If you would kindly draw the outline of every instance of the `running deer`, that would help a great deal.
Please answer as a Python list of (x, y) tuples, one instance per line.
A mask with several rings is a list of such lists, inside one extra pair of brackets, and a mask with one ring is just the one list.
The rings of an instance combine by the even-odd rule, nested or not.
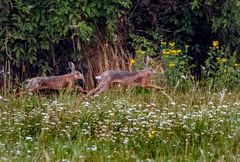
[(27, 80), (27, 83), (26, 88), (30, 90), (32, 92), (37, 92), (40, 90), (60, 90), (70, 88), (75, 90), (80, 91), (84, 93), (88, 93), (86, 91), (81, 88), (81, 87), (76, 85), (75, 82), (78, 80), (83, 80), (84, 82), (84, 78), (83, 74), (78, 71), (75, 70), (75, 65), (71, 62), (68, 63), (70, 70), (71, 68), (71, 73), (57, 76), (38, 77), (35, 77)]
[(149, 59), (150, 58), (145, 58), (144, 62), (145, 66), (146, 66), (144, 70), (132, 71), (126, 71), (112, 70), (108, 70), (104, 72), (99, 76), (96, 76), (95, 79), (100, 81), (96, 88), (95, 88), (88, 93), (87, 96), (89, 96), (93, 94), (96, 94), (97, 95), (104, 91), (108, 88), (110, 84), (114, 83), (118, 83), (129, 86), (135, 86), (146, 87), (154, 88), (159, 90), (163, 90), (163, 88), (156, 86), (151, 83), (151, 80), (154, 75), (157, 72), (152, 68), (147, 67)]

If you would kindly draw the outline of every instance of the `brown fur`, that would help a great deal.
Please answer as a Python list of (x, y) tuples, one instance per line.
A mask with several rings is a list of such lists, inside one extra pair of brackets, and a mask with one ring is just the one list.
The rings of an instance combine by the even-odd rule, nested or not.
[(79, 71), (75, 71), (75, 67), (72, 62), (71, 65), (72, 73), (56, 76), (40, 77), (35, 77), (27, 80), (28, 83), (27, 83), (26, 87), (32, 92), (37, 92), (40, 90), (60, 90), (69, 88), (86, 93), (86, 91), (81, 88), (82, 87), (76, 85), (75, 82), (78, 80), (84, 80), (84, 77)]
[(156, 73), (154, 69), (150, 68), (145, 68), (144, 70), (134, 71), (125, 71), (109, 70), (102, 73), (101, 76), (98, 76), (95, 78), (100, 80), (100, 82), (97, 87), (90, 91), (87, 95), (88, 96), (89, 96), (95, 93), (98, 94), (99, 94), (107, 89), (110, 84), (115, 83), (120, 83), (124, 85), (132, 86), (149, 87), (154, 88), (160, 90), (164, 89), (163, 88), (153, 85), (152, 86), (151, 79), (155, 73)]

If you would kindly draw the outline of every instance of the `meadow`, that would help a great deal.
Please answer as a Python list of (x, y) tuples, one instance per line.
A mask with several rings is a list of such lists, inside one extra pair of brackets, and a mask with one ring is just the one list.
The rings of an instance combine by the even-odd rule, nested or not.
[[(40, 1), (30, 0), (1, 0), (0, 5), (0, 162), (10, 161), (15, 162), (93, 162), (133, 162), (176, 162), (233, 162), (240, 161), (240, 27), (240, 0), (219, 1), (213, 0), (173, 0), (169, 1), (163, 0), (114, 0), (92, 1), (82, 0), (76, 1), (62, 0), (52, 1), (44, 0)], [(26, 80), (32, 77), (58, 75), (69, 72), (65, 64), (70, 61), (74, 62), (77, 70), (83, 73), (86, 83), (78, 83), (89, 91), (97, 81), (95, 77), (106, 70), (140, 70), (148, 65), (155, 69), (157, 73), (153, 79), (154, 85), (165, 88), (165, 93), (151, 89), (114, 87), (98, 96), (87, 97), (82, 94), (68, 91), (46, 94), (30, 94), (26, 89)], [(69, 79), (63, 82), (62, 87), (70, 84)], [(36, 86), (42, 84), (35, 82)]]
[[(216, 161), (223, 162), (240, 161), (240, 91), (239, 87), (240, 65), (237, 61), (237, 52), (232, 56), (228, 58), (224, 55), (224, 49), (220, 47), (218, 41), (214, 41), (204, 65), (201, 69), (201, 81), (193, 77), (187, 64), (191, 58), (182, 54), (182, 50), (178, 49), (173, 42), (161, 42), (163, 48), (162, 63), (152, 62), (153, 67), (158, 71), (153, 80), (156, 85), (160, 85), (165, 88), (165, 93), (151, 89), (114, 87), (96, 97), (86, 97), (79, 93), (72, 93), (64, 91), (47, 95), (24, 93), (18, 97), (12, 92), (0, 96), (0, 161), (43, 161), (49, 162), (54, 161), (58, 162), (75, 161), (148, 161)], [(138, 49), (138, 58), (129, 60), (134, 69), (144, 68), (141, 64), (145, 52)], [(162, 66), (165, 71), (160, 71)]]
[(113, 88), (97, 97), (91, 97), (87, 98), (80, 94), (71, 94), (67, 92), (60, 92), (59, 94), (43, 95), (37, 95), (27, 94), (17, 98), (13, 95), (2, 96), (0, 100), (0, 161), (57, 161), (61, 162), (68, 161), (180, 161), (240, 161), (240, 93), (233, 91), (212, 91), (197, 86), (193, 86), (186, 91), (174, 90), (166, 90), (166, 92), (172, 99), (172, 101), (160, 92), (153, 90), (147, 90), (135, 88), (125, 89), (119, 87)]

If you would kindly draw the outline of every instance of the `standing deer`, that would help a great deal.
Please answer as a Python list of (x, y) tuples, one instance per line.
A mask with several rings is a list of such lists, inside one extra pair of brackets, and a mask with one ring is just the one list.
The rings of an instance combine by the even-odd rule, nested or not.
[[(156, 86), (151, 83), (151, 80), (153, 76), (156, 72), (153, 68), (146, 67), (144, 70), (132, 71), (126, 71), (112, 70), (108, 70), (104, 72), (99, 76), (97, 76), (94, 78), (100, 81), (100, 82), (97, 87), (90, 91), (87, 95), (88, 96), (89, 96), (95, 93), (97, 95), (104, 91), (108, 88), (110, 84), (114, 83), (118, 83), (130, 86), (134, 86), (147, 87), (154, 88), (159, 90), (163, 90), (163, 88)], [(145, 59), (144, 63), (147, 67), (149, 58), (145, 58)]]
[(71, 62), (68, 63), (70, 70), (71, 68), (71, 73), (57, 76), (38, 77), (35, 77), (27, 80), (27, 84), (26, 87), (32, 92), (37, 92), (40, 90), (45, 90), (43, 89), (50, 90), (60, 90), (69, 88), (80, 91), (84, 93), (86, 93), (86, 91), (81, 88), (82, 87), (76, 85), (75, 82), (78, 80), (83, 80), (84, 82), (84, 78), (83, 74), (78, 71), (75, 70), (75, 65)]

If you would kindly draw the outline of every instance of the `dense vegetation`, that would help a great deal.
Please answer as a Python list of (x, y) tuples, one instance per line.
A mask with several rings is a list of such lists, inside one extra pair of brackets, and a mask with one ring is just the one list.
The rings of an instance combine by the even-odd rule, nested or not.
[(27, 73), (35, 72), (28, 67), (33, 67), (39, 74), (52, 72), (54, 66), (58, 65), (63, 58), (66, 61), (71, 60), (76, 61), (80, 58), (81, 52), (81, 44), (85, 42), (90, 42), (94, 36), (102, 27), (104, 31), (111, 31), (113, 25), (117, 20), (117, 18), (123, 14), (124, 8), (129, 6), (130, 2), (114, 1), (107, 1), (109, 0), (88, 2), (89, 1), (71, 1), (65, 0), (50, 1), (46, 0), (38, 1), (33, 0), (25, 1), (18, 0), (16, 1), (1, 1), (0, 24), (0, 31), (1, 61), (11, 61), (11, 64), (19, 68), (18, 74), (27, 76)]
[[(221, 1), (213, 0), (173, 0), (169, 1), (161, 0), (90, 0), (53, 0), (0, 0), (0, 88), (4, 84), (3, 92), (0, 96), (0, 161), (240, 161), (240, 99), (239, 95), (240, 75), (239, 49), (240, 39), (240, 2), (236, 0)], [(122, 69), (134, 70), (143, 68), (143, 59), (146, 55), (151, 56), (150, 65), (156, 69), (157, 73), (153, 81), (157, 85), (165, 88), (166, 94), (153, 90), (138, 88), (130, 88), (124, 89), (117, 86), (96, 97), (86, 97), (81, 94), (70, 93), (66, 91), (48, 95), (37, 95), (29, 93), (22, 87), (23, 80), (32, 76), (49, 75), (57, 75), (67, 72), (67, 62), (72, 61), (76, 64), (76, 68), (84, 74), (86, 82), (86, 89), (90, 90), (95, 84), (94, 76), (107, 69)]]
[[(106, 54), (94, 58), (100, 61), (92, 64), (101, 64), (96, 68), (99, 68), (106, 64), (107, 60), (113, 58), (117, 55), (117, 50), (131, 51), (129, 52), (121, 52), (121, 55), (127, 55), (126, 58), (138, 57), (137, 50), (142, 50), (148, 55), (159, 58), (161, 57), (164, 49), (161, 42), (175, 42), (178, 48), (182, 50), (182, 54), (192, 58), (187, 63), (191, 65), (191, 73), (199, 79), (201, 76), (201, 66), (205, 66), (205, 61), (208, 57), (209, 48), (213, 41), (217, 40), (221, 46), (223, 46), (224, 57), (228, 57), (233, 55), (234, 51), (237, 51), (240, 43), (239, 31), (240, 3), (236, 0), (223, 1), (209, 0), (177, 1), (131, 0), (122, 1), (118, 0), (91, 1), (83, 0), (74, 1), (62, 0), (53, 1), (43, 0), (39, 1), (31, 0), (24, 1), (20, 0), (8, 1), (0, 1), (1, 10), (0, 13), (0, 60), (8, 71), (13, 71), (12, 78), (23, 80), (27, 77), (45, 74), (58, 74), (66, 72), (65, 67), (67, 61), (79, 62), (79, 68), (84, 72), (86, 77), (93, 77), (94, 68), (91, 68), (91, 62), (86, 59), (96, 55), (99, 50), (107, 51)], [(105, 43), (123, 47), (120, 49), (117, 47), (113, 50)], [(121, 60), (117, 57), (113, 62), (118, 62), (122, 61), (127, 64), (127, 59)], [(122, 68), (107, 66), (100, 70), (106, 70), (106, 68)], [(91, 47), (95, 51), (89, 55)], [(189, 47), (187, 51), (184, 50), (187, 45)], [(89, 84), (93, 84), (92, 80)], [(8, 67), (6, 63), (10, 64)]]

